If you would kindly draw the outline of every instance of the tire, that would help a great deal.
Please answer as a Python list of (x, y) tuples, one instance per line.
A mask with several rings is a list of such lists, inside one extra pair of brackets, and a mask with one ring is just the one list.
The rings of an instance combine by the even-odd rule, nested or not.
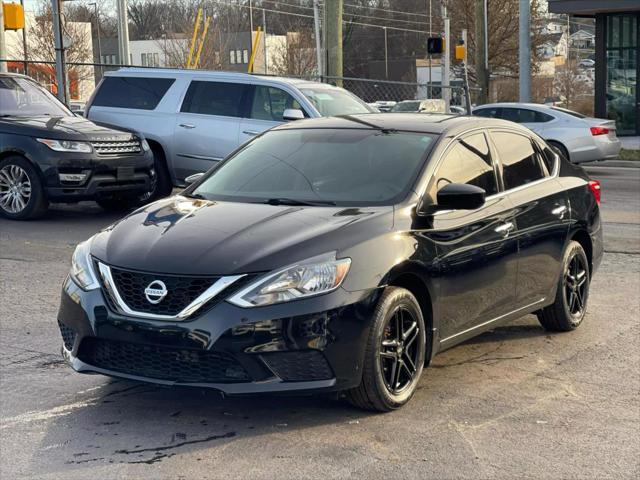
[(0, 216), (15, 220), (28, 220), (40, 217), (47, 211), (48, 201), (39, 175), (35, 167), (25, 158), (18, 156), (10, 156), (0, 161)]
[(108, 198), (104, 198), (96, 200), (96, 203), (102, 208), (107, 211), (112, 212), (126, 212), (137, 208), (143, 204), (143, 203), (139, 197), (112, 197)]
[[(405, 289), (396, 287), (387, 287), (382, 295), (375, 309), (366, 346), (362, 380), (359, 386), (346, 392), (347, 400), (356, 407), (368, 410), (387, 412), (400, 408), (410, 400), (416, 389), (424, 366), (426, 347), (426, 331), (424, 319), (419, 305), (412, 293)], [(402, 335), (398, 335), (397, 325), (402, 324)], [(396, 383), (394, 373), (394, 364), (396, 372), (400, 372)], [(397, 342), (397, 338), (403, 338), (402, 345)], [(411, 362), (415, 368), (411, 369)]]
[(167, 166), (166, 157), (162, 149), (159, 145), (153, 144), (151, 148), (154, 158), (154, 169), (156, 173), (156, 177), (154, 189), (146, 197), (142, 195), (141, 199), (145, 204), (171, 195), (173, 188), (173, 183)]
[(557, 152), (559, 154), (565, 159), (570, 162), (570, 159), (568, 151), (564, 145), (556, 141), (548, 141), (547, 143), (554, 148)]
[(538, 312), (538, 318), (541, 324), (546, 330), (564, 332), (576, 329), (582, 322), (586, 313), (589, 292), (590, 278), (589, 263), (585, 252), (581, 244), (575, 241), (570, 241), (563, 257), (562, 270), (558, 284), (554, 303)]

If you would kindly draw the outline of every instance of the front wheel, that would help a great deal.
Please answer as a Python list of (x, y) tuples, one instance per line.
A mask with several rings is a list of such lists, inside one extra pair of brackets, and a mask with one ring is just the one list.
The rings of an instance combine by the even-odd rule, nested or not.
[(353, 405), (364, 409), (385, 412), (399, 408), (408, 402), (415, 392), (424, 366), (426, 347), (426, 332), (424, 319), (419, 305), (413, 294), (406, 289), (395, 287), (387, 287), (382, 295), (374, 313), (366, 348), (362, 380), (359, 386), (346, 392), (347, 398)]
[(11, 156), (0, 161), (0, 215), (10, 219), (19, 220), (33, 219), (42, 216), (48, 208), (48, 201), (41, 180), (34, 166), (24, 158), (19, 156)]
[(589, 263), (585, 252), (581, 244), (575, 241), (570, 241), (563, 258), (563, 269), (558, 284), (554, 303), (538, 312), (538, 318), (542, 326), (548, 331), (570, 331), (576, 329), (582, 322), (586, 313), (587, 303), (589, 294), (590, 278)]

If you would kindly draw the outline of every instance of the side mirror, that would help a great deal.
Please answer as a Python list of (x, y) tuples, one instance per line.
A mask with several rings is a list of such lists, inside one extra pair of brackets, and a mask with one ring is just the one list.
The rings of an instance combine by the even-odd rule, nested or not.
[(187, 185), (191, 185), (192, 184), (201, 178), (204, 174), (205, 173), (195, 173), (185, 178), (185, 182)]
[(484, 205), (486, 193), (484, 189), (473, 185), (465, 184), (450, 183), (442, 188), (437, 193), (437, 204), (438, 210), (471, 210), (479, 208)]
[(288, 121), (300, 120), (305, 118), (303, 113), (302, 110), (298, 109), (285, 109), (283, 113), (283, 120)]

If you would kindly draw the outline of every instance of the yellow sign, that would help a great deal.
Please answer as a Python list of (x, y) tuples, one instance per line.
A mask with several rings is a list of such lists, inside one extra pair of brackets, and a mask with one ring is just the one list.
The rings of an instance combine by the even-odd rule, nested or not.
[(455, 56), (456, 60), (461, 60), (459, 61), (465, 60), (466, 53), (466, 49), (465, 45), (456, 45), (455, 48)]
[(23, 29), (25, 21), (23, 8), (20, 4), (12, 3), (3, 3), (4, 25), (5, 30), (16, 30)]

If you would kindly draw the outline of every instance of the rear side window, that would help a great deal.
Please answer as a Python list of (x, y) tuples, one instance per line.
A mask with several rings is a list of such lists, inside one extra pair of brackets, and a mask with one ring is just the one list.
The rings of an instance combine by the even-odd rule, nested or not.
[(504, 132), (491, 132), (497, 150), (500, 157), (503, 169), (503, 177), (506, 191), (535, 181), (544, 178), (545, 174), (539, 161), (538, 155), (534, 149), (531, 141), (528, 137), (514, 133)]
[(276, 121), (283, 121), (283, 114), (286, 109), (298, 109), (302, 110), (301, 105), (288, 93), (278, 88), (262, 86), (255, 86), (250, 118), (254, 119)]
[(147, 110), (154, 110), (158, 104), (175, 80), (166, 78), (121, 77), (105, 77), (99, 88), (93, 101), (93, 106), (98, 106)]
[(501, 118), (518, 123), (544, 123), (554, 119), (553, 117), (547, 114), (533, 110), (526, 109), (504, 108), (502, 110)]
[(188, 89), (181, 108), (181, 112), (195, 113), (199, 114), (232, 117), (241, 117), (243, 101), (247, 88), (245, 84), (208, 81), (192, 81)]
[(486, 108), (482, 109), (476, 110), (472, 113), (476, 116), (484, 117), (489, 118), (500, 118), (501, 108)]
[(450, 148), (440, 166), (436, 175), (437, 180), (436, 191), (451, 183), (470, 184), (484, 189), (488, 196), (497, 193), (498, 189), (489, 149), (484, 134), (473, 134), (458, 141)]

